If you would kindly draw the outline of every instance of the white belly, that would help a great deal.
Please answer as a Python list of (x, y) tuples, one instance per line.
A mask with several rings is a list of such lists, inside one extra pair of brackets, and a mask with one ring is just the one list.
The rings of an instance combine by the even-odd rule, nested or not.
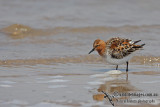
[(105, 58), (106, 62), (111, 64), (118, 65), (123, 64), (130, 60), (133, 56), (134, 55), (129, 55), (125, 57), (124, 57), (121, 59), (116, 59), (111, 57), (111, 55), (107, 54)]

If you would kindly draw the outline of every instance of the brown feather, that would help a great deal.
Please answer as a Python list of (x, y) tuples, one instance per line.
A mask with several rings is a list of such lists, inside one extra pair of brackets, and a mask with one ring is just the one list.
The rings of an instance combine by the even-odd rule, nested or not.
[(129, 42), (132, 40), (126, 39), (125, 39), (117, 37), (118, 38), (112, 38), (106, 42), (107, 49), (109, 50), (109, 54), (113, 57), (111, 58), (122, 59), (124, 57), (129, 55), (133, 52), (136, 52), (134, 51), (141, 49), (139, 48), (143, 48), (144, 45), (137, 45), (133, 44), (136, 43), (140, 41), (141, 40), (131, 43), (133, 42)]

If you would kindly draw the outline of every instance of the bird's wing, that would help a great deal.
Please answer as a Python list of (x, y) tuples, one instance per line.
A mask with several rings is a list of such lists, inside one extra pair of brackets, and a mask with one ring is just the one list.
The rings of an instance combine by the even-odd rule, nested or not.
[(121, 59), (126, 56), (127, 56), (133, 52), (142, 48), (144, 48), (142, 47), (146, 44), (138, 45), (135, 44), (141, 40), (136, 41), (128, 40), (130, 39), (125, 39), (117, 37), (118, 38), (112, 38), (106, 42), (108, 51), (112, 58)]

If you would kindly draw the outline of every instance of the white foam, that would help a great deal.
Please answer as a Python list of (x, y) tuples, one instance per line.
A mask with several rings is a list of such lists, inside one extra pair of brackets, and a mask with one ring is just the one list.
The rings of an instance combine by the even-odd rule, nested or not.
[(17, 82), (9, 81), (0, 81), (0, 83), (9, 84), (13, 84)]
[(106, 72), (102, 74), (96, 74), (89, 76), (92, 78), (96, 78), (107, 77), (111, 75), (117, 75), (122, 74), (122, 72), (118, 70), (112, 70), (107, 72)]
[(55, 78), (53, 79), (62, 78), (65, 76), (58, 75), (56, 76), (52, 76), (49, 78)]
[(105, 77), (107, 78), (103, 78), (102, 81), (111, 81), (116, 79), (112, 77)]
[(83, 87), (86, 89), (90, 89), (89, 90), (93, 88), (89, 87), (85, 86), (87, 87)]
[(29, 104), (25, 101), (23, 101), (15, 99), (14, 100), (7, 102), (4, 103), (7, 104), (13, 104), (22, 105), (26, 105)]
[(68, 86), (65, 85), (50, 85), (52, 86), (48, 86), (48, 88), (63, 88)]
[(0, 87), (6, 87), (4, 88), (13, 87), (11, 85), (7, 85), (4, 84), (0, 85)]
[(120, 70), (112, 70), (105, 73), (106, 74), (111, 74), (114, 75), (112, 74), (118, 75), (122, 73)]
[(69, 80), (58, 79), (54, 79), (49, 81), (47, 82), (68, 82)]
[(102, 82), (98, 81), (94, 81), (92, 82), (88, 82), (89, 85), (96, 85), (105, 84)]
[(44, 81), (37, 81), (37, 83), (55, 83), (58, 82), (56, 83), (61, 82), (67, 82), (71, 80), (69, 80), (57, 79), (52, 79), (54, 80)]

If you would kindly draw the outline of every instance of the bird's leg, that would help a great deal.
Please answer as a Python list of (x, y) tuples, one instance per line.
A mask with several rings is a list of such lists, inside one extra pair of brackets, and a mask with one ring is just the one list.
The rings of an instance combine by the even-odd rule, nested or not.
[(128, 72), (128, 61), (127, 60), (126, 65), (127, 63), (126, 72)]
[(128, 72), (126, 72), (126, 82), (128, 82)]
[(116, 67), (116, 70), (118, 70), (118, 64)]

